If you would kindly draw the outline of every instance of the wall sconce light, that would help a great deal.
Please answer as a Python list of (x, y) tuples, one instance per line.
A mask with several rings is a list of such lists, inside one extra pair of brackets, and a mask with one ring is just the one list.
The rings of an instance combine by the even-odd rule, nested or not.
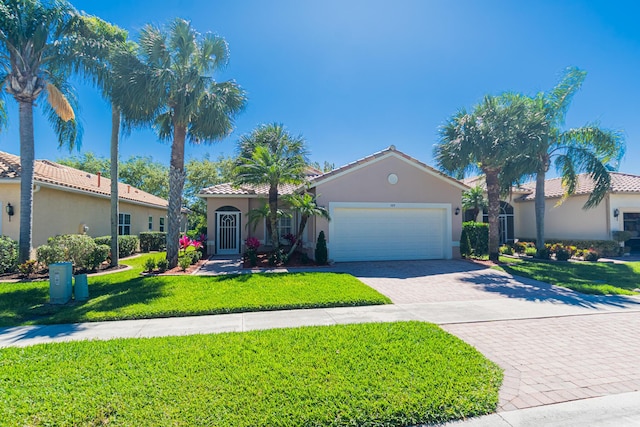
[(454, 212), (456, 216), (460, 214), (460, 208), (458, 207), (456, 207), (455, 212)]
[(620, 213), (618, 208), (615, 208), (613, 212), (614, 218), (618, 218)]
[(14, 207), (9, 203), (7, 203), (6, 210), (7, 213), (9, 217), (9, 223), (11, 220), (11, 218), (14, 214)]

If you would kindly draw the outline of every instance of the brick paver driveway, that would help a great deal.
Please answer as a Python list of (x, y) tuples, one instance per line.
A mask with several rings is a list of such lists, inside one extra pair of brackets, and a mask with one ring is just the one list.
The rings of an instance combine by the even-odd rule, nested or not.
[[(460, 260), (447, 261), (435, 261), (356, 263), (338, 264), (338, 268), (353, 274), (370, 286), (390, 297), (395, 304), (423, 304), (426, 312), (429, 305), (452, 301), (471, 307), (475, 301), (495, 301), (507, 311), (509, 305), (525, 303), (523, 310), (530, 312), (532, 318), (518, 319), (511, 318), (482, 322), (463, 322), (444, 324), (443, 328), (470, 343), (505, 370), (505, 378), (500, 393), (499, 410), (510, 410), (579, 399), (640, 390), (640, 299), (584, 295), (531, 280), (513, 278), (503, 273)], [(546, 310), (544, 316), (536, 315), (542, 305)]]

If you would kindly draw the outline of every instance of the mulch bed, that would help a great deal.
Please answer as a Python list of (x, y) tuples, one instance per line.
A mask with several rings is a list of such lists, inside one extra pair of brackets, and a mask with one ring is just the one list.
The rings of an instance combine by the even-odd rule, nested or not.
[(302, 254), (299, 252), (294, 252), (289, 260), (286, 264), (280, 262), (274, 265), (269, 264), (269, 253), (257, 253), (257, 264), (254, 266), (250, 265), (249, 261), (245, 259), (243, 263), (243, 268), (268, 269), (280, 267), (313, 267), (318, 266), (312, 259), (310, 262), (304, 263), (302, 261)]
[(159, 275), (189, 275), (205, 264), (208, 258), (206, 257), (191, 265), (184, 271), (183, 271), (181, 267), (177, 266), (174, 268), (166, 271), (162, 273), (152, 273)]
[[(36, 272), (26, 277), (22, 274), (18, 272), (0, 274), (0, 281), (13, 281), (17, 280), (23, 282), (49, 280), (49, 272), (47, 268)], [(87, 274), (100, 273), (115, 272), (128, 267), (126, 265), (120, 264), (116, 267), (112, 267), (107, 263), (103, 263), (96, 271), (80, 270), (74, 271), (73, 275), (82, 274)]]

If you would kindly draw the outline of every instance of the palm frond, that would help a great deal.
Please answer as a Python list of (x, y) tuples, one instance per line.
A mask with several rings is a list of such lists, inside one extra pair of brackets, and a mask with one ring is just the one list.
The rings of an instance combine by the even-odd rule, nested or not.
[(581, 70), (576, 67), (568, 67), (565, 71), (559, 83), (544, 97), (547, 105), (547, 112), (550, 120), (556, 128), (564, 125), (565, 116), (573, 97), (580, 88), (587, 75), (586, 71)]
[(66, 121), (64, 122), (74, 119), (75, 117), (74, 111), (69, 102), (56, 86), (48, 82), (46, 87), (48, 96), (48, 101), (53, 109), (61, 120)]

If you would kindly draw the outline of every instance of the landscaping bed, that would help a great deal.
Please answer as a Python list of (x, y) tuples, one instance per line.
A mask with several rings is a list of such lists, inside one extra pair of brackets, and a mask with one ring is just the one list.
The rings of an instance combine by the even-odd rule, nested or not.
[(140, 276), (147, 257), (157, 257), (159, 254), (146, 254), (125, 261), (133, 268), (119, 273), (89, 277), (89, 301), (58, 306), (49, 304), (49, 282), (13, 283), (0, 283), (0, 326), (9, 326), (31, 324), (71, 323), (81, 322), (199, 315), (254, 311), (387, 304), (392, 301), (349, 274), (311, 272), (212, 276), (176, 275), (160, 275)]
[(281, 267), (315, 267), (319, 265), (313, 260), (299, 252), (294, 252), (290, 258), (288, 259), (286, 263), (282, 261), (270, 262), (270, 252), (266, 252), (264, 253), (257, 253), (255, 265), (252, 265), (250, 261), (246, 257), (243, 261), (243, 268), (267, 269)]
[(295, 328), (211, 335), (62, 343), (0, 350), (0, 418), (6, 426), (47, 425), (173, 426), (178, 425), (257, 426), (403, 426), (439, 422), (486, 414), (496, 410), (502, 371), (472, 347), (434, 325), (420, 322), (399, 322)]

